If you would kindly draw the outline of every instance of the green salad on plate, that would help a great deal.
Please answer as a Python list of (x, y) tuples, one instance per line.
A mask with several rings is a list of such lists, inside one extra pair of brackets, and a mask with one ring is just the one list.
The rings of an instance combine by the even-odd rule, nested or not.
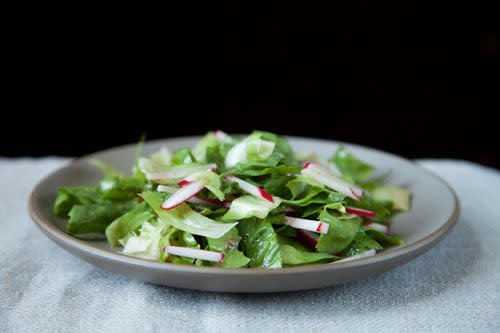
[(102, 169), (104, 177), (96, 186), (60, 187), (54, 205), (54, 214), (67, 219), (67, 232), (76, 237), (99, 235), (106, 238), (109, 245), (126, 255), (157, 261), (189, 265), (231, 268), (279, 268), (292, 266), (341, 262), (374, 255), (386, 248), (405, 244), (403, 240), (390, 232), (390, 223), (395, 214), (410, 210), (410, 193), (402, 187), (383, 185), (390, 172), (374, 178), (375, 168), (354, 156), (344, 147), (340, 147), (326, 160), (311, 152), (294, 152), (284, 137), (268, 132), (256, 130), (246, 137), (234, 137), (219, 130), (207, 133), (193, 148), (186, 147), (172, 152), (165, 146), (149, 156), (141, 156), (144, 138), (138, 143), (131, 176), (102, 161), (93, 160), (92, 164)]

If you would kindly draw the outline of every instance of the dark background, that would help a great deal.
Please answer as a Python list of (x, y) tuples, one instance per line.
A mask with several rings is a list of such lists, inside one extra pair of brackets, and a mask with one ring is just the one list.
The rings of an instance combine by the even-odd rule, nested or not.
[(499, 41), (493, 11), (483, 7), (480, 21), (475, 20), (468, 8), (432, 4), (372, 3), (352, 2), (327, 6), (316, 3), (304, 4), (300, 2), (268, 3), (262, 8), (243, 2), (188, 7), (129, 5), (117, 2), (45, 4), (28, 16), (21, 10), (13, 13), (17, 22), (6, 34), (6, 58), (3, 79), (7, 84), (0, 130), (0, 156), (37, 156), (52, 155), (77, 156), (118, 145), (136, 142), (144, 132), (149, 139), (200, 134), (213, 129), (222, 129), (231, 133), (246, 133), (256, 128), (282, 134), (316, 137), (360, 143), (411, 158), (426, 157), (461, 158), (500, 168), (497, 110)]

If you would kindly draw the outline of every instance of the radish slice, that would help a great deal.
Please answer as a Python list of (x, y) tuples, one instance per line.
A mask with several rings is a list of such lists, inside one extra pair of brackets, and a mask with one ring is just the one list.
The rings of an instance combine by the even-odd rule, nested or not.
[[(214, 206), (224, 206), (224, 202), (222, 202), (216, 199), (204, 199), (200, 198), (195, 195), (187, 200), (187, 202), (195, 204), (202, 204)], [(178, 190), (180, 190), (178, 188), (162, 185), (158, 185), (157, 190), (159, 192), (164, 192), (173, 194), (174, 193)]]
[(227, 134), (224, 132), (220, 130), (216, 130), (214, 133), (215, 138), (219, 141), (224, 143), (228, 143), (232, 142), (232, 138)]
[(328, 233), (329, 225), (328, 223), (312, 220), (298, 218), (286, 216), (284, 222), (282, 223), (289, 225), (294, 228), (317, 232), (325, 234)]
[(169, 210), (178, 206), (183, 203), (187, 201), (199, 192), (204, 188), (204, 182), (200, 180), (191, 183), (179, 189), (170, 196), (161, 206), (162, 209)]
[(389, 226), (373, 222), (368, 222), (363, 225), (363, 226), (368, 228), (371, 229), (381, 232), (385, 234), (389, 234), (390, 233), (390, 229)]
[(192, 258), (199, 259), (207, 261), (217, 262), (219, 263), (223, 261), (224, 255), (223, 253), (192, 248), (173, 246), (164, 246), (163, 252), (174, 255)]
[(347, 213), (358, 215), (360, 216), (375, 217), (376, 214), (374, 212), (358, 208), (352, 207), (345, 207)]
[(310, 249), (314, 251), (316, 250), (316, 245), (318, 241), (319, 236), (315, 233), (306, 230), (298, 229), (296, 230), (297, 238), (298, 242), (299, 242), (304, 245)]
[(234, 167), (240, 162), (246, 161), (247, 152), (246, 150), (247, 144), (247, 140), (243, 140), (231, 148), (226, 155), (225, 162), (226, 169), (227, 168), (232, 168)]
[(301, 171), (301, 173), (308, 176), (322, 184), (334, 190), (352, 198), (358, 201), (360, 197), (364, 195), (364, 191), (357, 187), (348, 183), (334, 175), (333, 173), (328, 171), (325, 167), (318, 166), (316, 163), (308, 162)]
[(172, 169), (169, 171), (153, 173), (146, 173), (146, 178), (154, 181), (158, 183), (162, 183), (171, 181), (174, 179), (185, 177), (193, 173), (209, 170), (210, 171), (216, 170), (217, 166), (214, 162), (210, 164), (202, 165), (191, 167), (175, 169)]
[(359, 259), (372, 256), (378, 253), (376, 249), (370, 249), (360, 254), (352, 256), (342, 259), (338, 260), (332, 263), (335, 263), (349, 261)]
[(271, 202), (272, 203), (274, 203), (274, 200), (270, 194), (262, 189), (243, 180), (236, 177), (232, 175), (225, 175), (224, 177), (229, 181), (237, 183), (241, 189), (242, 190), (250, 194), (256, 196), (254, 197), (262, 198)]

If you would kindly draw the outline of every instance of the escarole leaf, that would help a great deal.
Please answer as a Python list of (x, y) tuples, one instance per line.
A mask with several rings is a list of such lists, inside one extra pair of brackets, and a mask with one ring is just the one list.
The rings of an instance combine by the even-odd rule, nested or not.
[(263, 199), (250, 195), (244, 195), (232, 201), (229, 211), (222, 217), (222, 220), (236, 220), (248, 218), (254, 216), (262, 219), (267, 217), (270, 211), (278, 207), (281, 203), (281, 199), (277, 197), (273, 197), (274, 202), (272, 204), (270, 201)]
[(246, 256), (250, 258), (249, 266), (252, 268), (282, 268), (282, 260), (280, 248), (277, 238), (277, 236), (270, 221), (266, 219), (258, 219), (254, 217), (242, 221), (238, 226), (238, 233), (242, 236), (241, 246)]
[(165, 193), (148, 191), (141, 194), (142, 198), (153, 208), (160, 218), (176, 228), (189, 232), (193, 234), (213, 238), (218, 238), (222, 236), (232, 228), (238, 224), (238, 222), (232, 223), (220, 223), (198, 213), (192, 209), (185, 203), (169, 210), (162, 209), (161, 205), (165, 198)]
[(206, 188), (216, 196), (219, 200), (223, 201), (225, 197), (224, 193), (221, 190), (222, 183), (221, 178), (217, 173), (210, 171), (201, 171), (203, 172), (198, 172), (191, 175), (192, 178), (198, 180), (202, 180)]
[(245, 267), (250, 262), (250, 258), (246, 257), (238, 248), (241, 238), (236, 228), (233, 228), (220, 238), (206, 238), (207, 242), (207, 250), (211, 250), (224, 253), (224, 260), (220, 263), (216, 263), (215, 266), (219, 267), (230, 268), (234, 268)]
[(340, 147), (335, 154), (331, 159), (336, 165), (342, 173), (347, 175), (357, 182), (367, 180), (375, 169), (374, 167), (363, 162), (358, 159), (344, 148), (345, 147)]
[(146, 202), (142, 202), (133, 208), (133, 209), (114, 220), (105, 230), (106, 237), (110, 245), (114, 247), (118, 245), (118, 241), (123, 238), (129, 233), (138, 230), (143, 223), (155, 217), (153, 211), (150, 207)]
[(301, 243), (293, 239), (288, 237), (278, 236), (278, 239), (280, 246), (282, 258), (282, 261), (284, 265), (292, 266), (308, 264), (326, 262), (338, 258), (332, 254), (324, 253), (313, 252), (304, 247)]
[(67, 226), (68, 233), (72, 235), (80, 235), (94, 233), (103, 234), (107, 226), (115, 219), (133, 208), (137, 205), (137, 201), (133, 200), (123, 201), (116, 201), (106, 200), (98, 203), (82, 205), (78, 204), (72, 207), (68, 214), (69, 218)]
[(361, 218), (357, 217), (346, 219), (339, 219), (332, 215), (327, 210), (323, 210), (319, 215), (319, 220), (329, 224), (328, 234), (321, 234), (316, 245), (316, 249), (320, 252), (335, 254), (345, 249), (354, 239), (360, 228)]
[(123, 253), (126, 254), (146, 259), (159, 260), (161, 256), (161, 252), (159, 246), (159, 242), (168, 225), (164, 220), (159, 219), (151, 222), (144, 222), (138, 232), (131, 232), (124, 242), (124, 246)]

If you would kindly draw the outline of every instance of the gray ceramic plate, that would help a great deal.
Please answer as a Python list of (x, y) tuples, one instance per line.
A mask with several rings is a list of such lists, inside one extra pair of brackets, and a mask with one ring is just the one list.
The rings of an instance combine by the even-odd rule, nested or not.
[[(133, 164), (136, 145), (132, 144), (96, 153), (77, 159), (43, 179), (33, 190), (29, 200), (29, 212), (35, 223), (49, 239), (79, 258), (104, 269), (133, 278), (175, 287), (224, 292), (274, 292), (318, 288), (363, 278), (383, 272), (405, 263), (429, 250), (445, 237), (457, 220), (459, 213), (459, 202), (453, 190), (442, 179), (412, 162), (394, 155), (353, 144), (305, 138), (287, 137), (295, 151), (312, 151), (324, 157), (330, 157), (341, 144), (351, 151), (357, 156), (375, 166), (380, 173), (393, 170), (386, 183), (406, 186), (412, 194), (412, 208), (410, 212), (398, 215), (395, 219), (391, 230), (406, 241), (406, 245), (388, 250), (375, 256), (341, 263), (335, 263), (278, 269), (228, 269), (192, 266), (157, 262), (126, 256), (109, 247), (105, 241), (86, 241), (77, 239), (65, 233), (65, 221), (52, 214), (52, 206), (57, 194), (57, 188), (61, 186), (94, 185), (101, 179), (103, 173), (88, 164), (89, 159), (101, 159), (129, 173)], [(162, 145), (166, 145), (172, 150), (187, 146), (191, 148), (200, 137), (183, 137), (154, 141), (145, 144), (142, 155), (144, 156), (159, 149)]]

